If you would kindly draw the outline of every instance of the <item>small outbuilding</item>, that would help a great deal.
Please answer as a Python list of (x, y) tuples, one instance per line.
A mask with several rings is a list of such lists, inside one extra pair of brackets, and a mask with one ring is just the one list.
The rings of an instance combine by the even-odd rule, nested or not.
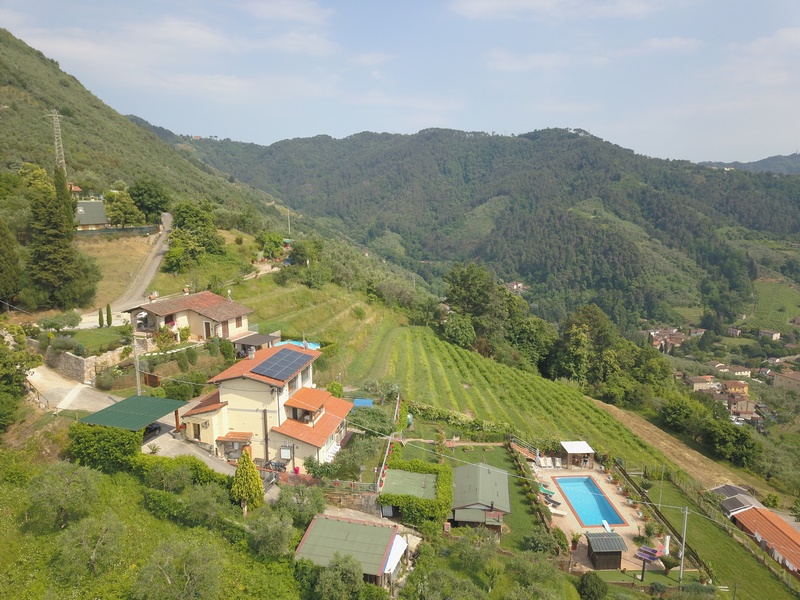
[(594, 468), (595, 452), (587, 442), (583, 441), (561, 441), (561, 452), (563, 456), (563, 465), (567, 468), (575, 467)]
[(588, 541), (589, 553), (589, 557), (595, 570), (612, 570), (621, 568), (621, 561), (622, 553), (627, 551), (627, 547), (623, 538), (618, 533), (598, 532), (585, 534)]
[(503, 516), (511, 513), (508, 479), (508, 472), (483, 464), (473, 464), (458, 467), (453, 470), (454, 489), (451, 519), (455, 525), (485, 526), (498, 532), (502, 530)]

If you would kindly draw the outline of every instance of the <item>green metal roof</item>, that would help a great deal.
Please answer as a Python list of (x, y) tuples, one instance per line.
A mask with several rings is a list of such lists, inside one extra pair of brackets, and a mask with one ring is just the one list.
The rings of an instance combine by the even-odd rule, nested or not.
[(478, 508), (483, 507), (486, 511), (491, 509), (507, 513), (511, 512), (507, 472), (500, 469), (483, 464), (475, 464), (458, 467), (453, 470), (454, 486), (453, 509), (470, 508)]
[(394, 469), (388, 469), (383, 487), (381, 492), (385, 494), (389, 493), (396, 494), (409, 495), (424, 499), (436, 499), (436, 484), (437, 476), (433, 474), (414, 473), (402, 470)]
[(173, 399), (145, 396), (132, 396), (79, 420), (84, 423), (116, 427), (129, 430), (136, 431), (174, 411), (186, 406), (185, 402)]
[(105, 225), (108, 221), (103, 201), (98, 200), (96, 201), (78, 201), (76, 211), (76, 221), (81, 225)]
[(296, 559), (305, 558), (322, 567), (327, 566), (334, 553), (350, 554), (361, 563), (363, 574), (378, 576), (383, 574), (385, 565), (396, 534), (396, 527), (319, 515), (317, 515), (309, 526), (295, 554)]
[(596, 533), (587, 533), (585, 534), (592, 549), (596, 552), (610, 552), (627, 551), (627, 547), (625, 541), (619, 534), (602, 532)]

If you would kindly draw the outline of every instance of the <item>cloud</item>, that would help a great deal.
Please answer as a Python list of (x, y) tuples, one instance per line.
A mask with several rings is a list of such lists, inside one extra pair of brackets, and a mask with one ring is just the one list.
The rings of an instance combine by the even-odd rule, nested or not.
[(489, 51), (486, 55), (485, 60), (487, 65), (491, 70), (517, 72), (533, 70), (553, 70), (563, 68), (575, 63), (575, 59), (568, 54), (556, 52), (542, 53), (535, 53), (524, 55), (513, 54), (503, 49), (496, 48)]
[(292, 31), (267, 38), (263, 43), (264, 47), (270, 49), (283, 53), (290, 54), (302, 54), (314, 56), (327, 56), (332, 54), (337, 51), (337, 46), (328, 40), (324, 34), (313, 32)]
[(536, 20), (557, 20), (611, 18), (640, 19), (664, 8), (664, 2), (656, 0), (452, 0), (450, 6), (457, 14), (472, 19), (513, 19), (526, 18)]
[(236, 5), (239, 9), (257, 19), (267, 21), (281, 21), (298, 22), (313, 25), (319, 25), (324, 23), (334, 14), (334, 10), (322, 7), (315, 0), (252, 0), (254, 1), (241, 2)]
[(699, 40), (674, 36), (667, 38), (650, 38), (637, 45), (610, 51), (606, 54), (608, 58), (633, 57), (652, 55), (657, 54), (661, 55), (668, 54), (691, 54), (704, 44)]
[(732, 48), (729, 64), (727, 69), (733, 79), (768, 87), (781, 86), (792, 86), (797, 87), (800, 83), (797, 72), (797, 65), (800, 61), (800, 28), (783, 28), (776, 31), (773, 35), (761, 37), (749, 43)]

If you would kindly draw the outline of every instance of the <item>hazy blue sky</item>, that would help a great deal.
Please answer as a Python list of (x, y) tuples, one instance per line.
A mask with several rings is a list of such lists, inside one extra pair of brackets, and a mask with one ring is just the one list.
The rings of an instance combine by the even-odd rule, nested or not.
[(234, 139), (267, 145), (282, 139), (326, 134), (339, 138), (363, 131), (411, 133), (430, 127), (515, 134), (548, 127), (581, 127), (604, 139), (649, 156), (696, 160), (754, 160), (777, 154), (792, 154), (800, 147), (800, 0), (232, 0), (228, 2), (204, 0), (1, 0), (0, 25), (56, 61), (108, 105), (123, 114), (133, 114), (178, 133)]

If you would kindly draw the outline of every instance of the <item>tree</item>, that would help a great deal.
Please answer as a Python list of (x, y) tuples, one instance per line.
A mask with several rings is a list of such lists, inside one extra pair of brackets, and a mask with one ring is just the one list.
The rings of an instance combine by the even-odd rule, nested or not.
[(477, 338), (470, 316), (453, 313), (447, 317), (444, 327), (443, 333), (445, 340), (455, 345), (468, 349), (472, 348), (476, 344)]
[(44, 515), (55, 516), (55, 527), (66, 528), (70, 518), (77, 518), (86, 514), (97, 496), (97, 484), (100, 476), (92, 469), (80, 465), (63, 461), (59, 461), (50, 465), (40, 474), (31, 480), (30, 487), (34, 511)]
[(800, 521), (800, 498), (796, 498), (793, 504), (790, 509), (790, 512), (796, 521)]
[(199, 531), (195, 531), (176, 535), (160, 543), (153, 552), (150, 559), (142, 568), (139, 576), (132, 588), (133, 595), (143, 600), (158, 599), (188, 600), (197, 598), (212, 599), (217, 597), (219, 589), (224, 561), (221, 558), (220, 550)]
[(291, 516), (276, 513), (268, 516), (262, 516), (251, 525), (252, 540), (257, 552), (262, 556), (275, 558), (288, 554), (294, 531)]
[(265, 257), (272, 259), (278, 258), (283, 252), (283, 238), (278, 232), (268, 232), (260, 231), (255, 237), (255, 241), (257, 245), (263, 253)]
[(107, 303), (106, 308), (106, 325), (109, 327), (113, 326), (112, 325), (112, 313), (111, 308), (109, 303)]
[(98, 324), (99, 328), (103, 328), (104, 326), (104, 316), (103, 309), (99, 307), (98, 312)]
[(123, 191), (116, 194), (116, 196), (113, 201), (108, 203), (106, 210), (109, 222), (112, 225), (124, 228), (129, 225), (144, 225), (146, 220), (145, 215), (137, 206), (129, 194)]
[(306, 472), (313, 477), (319, 479), (333, 477), (338, 470), (338, 466), (333, 463), (328, 463), (320, 462), (313, 456), (309, 456), (304, 459), (303, 465)]
[(342, 398), (344, 391), (343, 387), (341, 383), (337, 381), (331, 381), (326, 387), (326, 391), (333, 396), (338, 398)]
[(264, 495), (264, 488), (263, 483), (248, 451), (246, 448), (242, 453), (239, 459), (237, 468), (234, 475), (231, 491), (232, 498), (240, 503), (244, 516), (247, 517), (248, 505), (254, 508), (258, 507), (263, 503)]
[(357, 600), (364, 584), (363, 579), (363, 568), (360, 562), (351, 555), (334, 552), (328, 564), (319, 575), (315, 589), (317, 596), (321, 600)]
[(10, 339), (6, 340), (6, 336), (0, 336), (0, 390), (4, 390), (16, 397), (21, 397), (24, 393), (25, 386), (29, 372), (34, 368), (42, 364), (42, 356), (27, 347), (24, 333), (21, 327), (14, 325), (8, 325), (5, 332)]
[(147, 223), (161, 223), (161, 213), (168, 211), (170, 202), (170, 198), (162, 184), (158, 181), (150, 177), (145, 177), (136, 181), (130, 188), (128, 192), (136, 206), (145, 216)]
[(323, 511), (326, 505), (324, 495), (318, 487), (301, 486), (285, 486), (281, 487), (279, 498), (274, 505), (275, 511), (284, 512), (291, 516), (295, 527), (305, 529), (310, 523), (314, 516)]
[(76, 527), (68, 529), (64, 536), (60, 538), (59, 543), (58, 560), (61, 572), (71, 579), (79, 579), (87, 575), (94, 576), (109, 569), (121, 557), (124, 531), (124, 526), (115, 513), (108, 511), (101, 518), (89, 517), (80, 522)]
[[(21, 275), (19, 247), (11, 231), (8, 227), (4, 220), (0, 219), (0, 300), (7, 302), (13, 301), (17, 293), (21, 287), (20, 281)], [(6, 303), (6, 311), (10, 307)]]
[(583, 574), (578, 582), (577, 587), (581, 600), (604, 600), (608, 591), (608, 584), (604, 581), (594, 572), (590, 571)]
[(489, 585), (488, 586), (488, 592), (491, 593), (496, 583), (502, 575), (504, 571), (504, 567), (502, 563), (493, 557), (483, 565), (483, 569), (487, 577)]

